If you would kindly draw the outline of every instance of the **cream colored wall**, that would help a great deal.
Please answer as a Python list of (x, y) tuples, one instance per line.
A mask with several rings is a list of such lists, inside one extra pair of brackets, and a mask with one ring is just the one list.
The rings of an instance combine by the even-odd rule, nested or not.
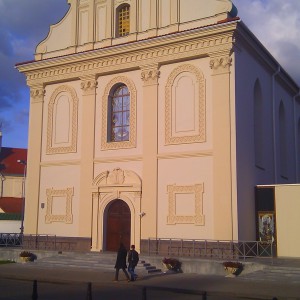
[(10, 197), (21, 198), (22, 196), (22, 187), (23, 177), (15, 176), (10, 176), (6, 175), (3, 181), (3, 190), (1, 194), (1, 197)]
[[(42, 234), (56, 234), (63, 231), (63, 235), (72, 236), (86, 236), (85, 232), (90, 232), (91, 221), (87, 218), (85, 223), (81, 223), (79, 218), (80, 214), (79, 204), (80, 206), (80, 177), (81, 145), (82, 123), (91, 120), (90, 116), (82, 113), (82, 96), (81, 81), (71, 81), (46, 86), (43, 107), (44, 114), (42, 130), (42, 143), (41, 166), (40, 184), (36, 187), (39, 194), (38, 201), (36, 205), (36, 209), (38, 213), (38, 224), (35, 232)], [(74, 134), (76, 138), (73, 151), (67, 148), (70, 143), (52, 143), (49, 151), (47, 144), (49, 137), (49, 118), (51, 118), (54, 124), (59, 113), (65, 117), (58, 120), (62, 126), (66, 125), (69, 131), (75, 130)], [(71, 212), (72, 218), (71, 222), (57, 218), (57, 215), (67, 215), (66, 195), (54, 197), (52, 209), (55, 213), (50, 222), (46, 222), (46, 216), (50, 206), (46, 192), (51, 189), (55, 192), (63, 191), (64, 194), (68, 189), (73, 189), (73, 194), (71, 198)], [(58, 99), (62, 93), (68, 96), (69, 109), (64, 106), (59, 108), (55, 104), (53, 108), (53, 115), (48, 116), (49, 110), (49, 102), (56, 94)], [(76, 118), (72, 119), (73, 110), (72, 101), (77, 97), (78, 103)], [(53, 142), (55, 139), (51, 137), (60, 132), (56, 133), (53, 127), (49, 139)], [(69, 132), (67, 140), (72, 140), (72, 133)], [(58, 204), (55, 199), (59, 199), (62, 204)], [(87, 214), (91, 217), (92, 214), (91, 209)], [(56, 149), (62, 147), (57, 154)], [(69, 94), (70, 90), (75, 94)], [(62, 109), (61, 113), (57, 109)], [(62, 123), (67, 121), (67, 125)], [(62, 88), (62, 92), (56, 93), (61, 90)], [(44, 208), (41, 207), (43, 202)], [(90, 204), (92, 199), (89, 199)]]
[[(69, 165), (61, 164), (63, 165), (49, 166), (42, 167), (41, 172), (40, 190), (38, 212), (39, 216), (38, 227), (38, 234), (52, 234), (75, 237), (80, 236), (79, 231), (79, 219), (80, 211), (79, 207), (80, 201), (88, 202), (92, 199), (84, 199), (80, 200), (80, 165)], [(57, 216), (67, 215), (67, 200), (65, 195), (54, 195), (50, 216), (52, 220), (48, 222), (46, 220), (47, 210), (50, 204), (46, 192), (52, 189), (55, 191), (65, 190), (69, 188), (73, 190), (73, 195), (71, 199), (71, 208), (72, 222), (68, 223), (60, 220)], [(90, 219), (86, 219), (86, 225), (89, 229), (91, 225)], [(44, 204), (44, 208), (42, 208), (42, 203)]]
[[(213, 189), (214, 188), (212, 175), (213, 159), (212, 113), (211, 88), (211, 70), (209, 66), (209, 57), (165, 65), (160, 68), (158, 111), (158, 208), (157, 212), (158, 232), (159, 238), (176, 238), (180, 237), (190, 239), (214, 239), (214, 234), (213, 230), (214, 226), (213, 214), (214, 206), (212, 201), (214, 196)], [(205, 141), (196, 143), (188, 143), (166, 144), (165, 139), (166, 114), (165, 103), (165, 90), (168, 79), (171, 72), (183, 66), (193, 66), (204, 75), (205, 91)], [(205, 224), (200, 226), (187, 222), (184, 224), (176, 224), (172, 225), (168, 224), (167, 219), (170, 204), (167, 186), (175, 184), (181, 186), (190, 186), (196, 184), (203, 184), (204, 189), (203, 198), (203, 212), (205, 220)], [(184, 115), (180, 116), (180, 111), (172, 117), (172, 122), (176, 123), (178, 127), (184, 129), (176, 134), (183, 138), (194, 133), (192, 129), (197, 127), (195, 123), (188, 128), (182, 127), (178, 122), (185, 122)], [(181, 204), (177, 203), (178, 207), (176, 211), (176, 215), (195, 215), (195, 206), (194, 195), (190, 194), (186, 194), (190, 211), (181, 213), (179, 208)], [(200, 99), (199, 95), (195, 95), (193, 88), (185, 88), (185, 99), (195, 99), (195, 108)], [(184, 71), (187, 77), (192, 76), (191, 73)], [(176, 115), (180, 118), (176, 120)]]
[(5, 220), (0, 220), (0, 233), (20, 233), (21, 221)]
[(298, 237), (298, 231), (300, 227), (300, 220), (299, 216), (300, 206), (300, 185), (279, 185), (275, 187), (275, 196), (276, 218), (276, 225), (277, 247), (277, 255), (280, 257), (300, 257), (300, 241)]
[[(26, 65), (22, 71), (26, 73), (31, 69), (34, 74), (27, 77), (34, 93), (34, 84), (46, 85), (46, 94), (43, 98), (43, 90), (36, 90), (41, 97), (36, 100), (32, 99), (31, 132), (30, 187), (27, 194), (31, 196), (32, 210), (26, 214), (28, 233), (34, 232), (37, 218), (40, 217), (39, 228), (57, 230), (57, 234), (66, 235), (60, 228), (67, 228), (68, 232), (80, 236), (89, 237), (92, 229), (93, 249), (99, 250), (103, 245), (100, 212), (104, 212), (103, 204), (98, 211), (92, 204), (97, 203), (98, 187), (91, 184), (100, 173), (107, 171), (111, 172), (116, 168), (135, 172), (142, 179), (142, 198), (140, 202), (140, 190), (135, 190), (125, 199), (133, 213), (132, 218), (135, 225), (132, 229), (132, 237), (137, 242), (139, 238), (176, 236), (178, 231), (185, 236), (191, 238), (232, 239), (232, 219), (237, 216), (231, 210), (231, 177), (230, 123), (230, 96), (229, 53), (231, 36), (236, 24), (231, 23), (220, 27), (206, 33), (201, 29), (190, 36), (182, 35), (177, 37), (167, 36), (160, 41), (151, 40), (119, 46), (117, 51), (113, 48), (106, 48), (101, 54), (93, 51), (68, 57), (71, 62), (46, 60), (42, 62), (44, 75), (35, 74), (38, 70), (35, 65)], [(111, 82), (121, 82), (125, 77), (136, 90), (136, 139), (133, 146), (111, 149), (101, 144), (103, 134), (102, 121), (105, 117), (106, 111), (102, 114), (104, 93)], [(72, 86), (79, 98), (78, 117), (77, 147), (75, 152), (55, 153), (48, 153), (46, 148), (48, 104), (53, 94), (63, 85)], [(43, 223), (45, 211), (40, 212), (40, 205), (48, 185), (59, 191), (74, 187), (72, 202), (78, 209), (78, 221), (75, 214), (71, 223), (53, 221), (49, 224)], [(168, 187), (183, 186), (184, 193), (175, 193), (176, 207), (186, 216), (187, 224), (178, 221), (177, 215), (166, 220), (166, 214), (160, 211), (169, 205)], [(171, 136), (166, 139), (166, 86), (169, 82), (172, 95), (171, 106), (176, 103), (177, 113), (171, 107)], [(201, 211), (196, 217), (192, 215), (194, 195), (200, 191)], [(194, 123), (184, 115), (185, 102), (185, 93), (191, 119), (194, 105), (198, 110), (194, 117)], [(183, 74), (182, 80), (187, 80), (190, 88), (185, 90), (180, 86), (177, 90), (177, 79)], [(120, 186), (112, 186), (113, 194), (109, 201), (119, 197)], [(33, 159), (39, 157), (39, 140), (42, 136), (42, 161)], [(66, 182), (59, 175), (56, 180), (54, 173), (65, 173), (69, 176)], [(185, 197), (190, 205), (186, 208), (182, 203)], [(137, 214), (142, 211), (147, 214), (140, 219)], [(192, 84), (204, 87), (192, 90)], [(215, 53), (214, 43), (218, 43), (218, 52)], [(177, 71), (174, 81), (169, 78)], [(172, 218), (178, 223), (171, 226)], [(198, 104), (204, 100), (203, 107)], [(43, 122), (39, 122), (42, 115)], [(41, 181), (40, 186), (35, 183)]]
[[(213, 200), (214, 195), (212, 178), (213, 180), (212, 168), (213, 160), (211, 156), (205, 156), (201, 157), (179, 158), (167, 158), (159, 160), (158, 168), (159, 172), (158, 179), (158, 208), (157, 212), (158, 232), (158, 237), (163, 238), (203, 239), (214, 239), (214, 225), (213, 212), (215, 208)], [(196, 184), (203, 184), (203, 199), (202, 206), (204, 218), (204, 225), (197, 225), (187, 218), (195, 215), (195, 195), (184, 189), (184, 188)], [(168, 185), (184, 186), (183, 187), (183, 194), (179, 194), (175, 196), (176, 216), (182, 216), (185, 220), (182, 224), (178, 223), (174, 224), (168, 224), (167, 219), (169, 212), (169, 207), (171, 203), (169, 202)]]

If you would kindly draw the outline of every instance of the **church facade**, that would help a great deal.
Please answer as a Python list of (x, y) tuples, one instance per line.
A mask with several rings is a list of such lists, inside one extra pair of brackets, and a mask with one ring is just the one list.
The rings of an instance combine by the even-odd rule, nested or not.
[(231, 1), (199, 0), (68, 0), (70, 7), (64, 18), (57, 24), (51, 26), (47, 38), (36, 47), (35, 61), (18, 64), (17, 69), (25, 74), (31, 93), (25, 215), (24, 229), (26, 234), (48, 234), (74, 241), (75, 249), (116, 250), (122, 240), (127, 246), (134, 243), (139, 251), (141, 243), (149, 238), (199, 240), (256, 240), (255, 186), (261, 185), (299, 182), (300, 120), (299, 88), (296, 84), (237, 16), (237, 10)]

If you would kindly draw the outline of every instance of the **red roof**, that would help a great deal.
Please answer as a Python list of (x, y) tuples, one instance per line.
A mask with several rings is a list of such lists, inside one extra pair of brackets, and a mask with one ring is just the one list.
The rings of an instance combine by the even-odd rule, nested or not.
[(24, 174), (24, 165), (20, 163), (16, 162), (19, 160), (27, 161), (27, 149), (13, 148), (5, 147), (1, 147), (0, 154), (0, 171), (3, 175), (7, 174), (22, 175)]
[(5, 197), (1, 197), (3, 198), (0, 198), (0, 208), (6, 213), (21, 213), (22, 209), (22, 198)]

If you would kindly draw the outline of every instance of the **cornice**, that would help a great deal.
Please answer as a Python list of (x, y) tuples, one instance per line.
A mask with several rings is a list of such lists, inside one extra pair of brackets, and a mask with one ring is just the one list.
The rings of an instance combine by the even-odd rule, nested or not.
[(94, 159), (94, 163), (106, 163), (127, 162), (138, 161), (142, 161), (143, 159), (143, 157), (141, 156), (136, 155), (136, 156), (117, 157), (110, 157), (96, 158)]
[(66, 160), (62, 161), (44, 161), (40, 163), (40, 166), (43, 167), (50, 167), (63, 166), (67, 166), (80, 165), (81, 163), (81, 161), (79, 160)]
[(204, 151), (192, 152), (187, 152), (169, 153), (160, 153), (157, 155), (157, 159), (159, 160), (166, 159), (172, 159), (183, 158), (200, 157), (209, 156), (213, 156), (213, 151), (211, 150), (202, 150)]
[(130, 43), (121, 45), (104, 48), (97, 50), (90, 51), (54, 58), (34, 62), (17, 66), (20, 72), (25, 72), (28, 85), (60, 81), (66, 79), (77, 79), (83, 76), (95, 75), (96, 74), (100, 75), (122, 69), (138, 69), (140, 65), (152, 63), (163, 64), (171, 60), (181, 59), (185, 57), (190, 57), (202, 55), (208, 55), (208, 53), (218, 51), (222, 52), (224, 48), (231, 49), (233, 42), (233, 33), (237, 26), (235, 22), (201, 28), (178, 33)]

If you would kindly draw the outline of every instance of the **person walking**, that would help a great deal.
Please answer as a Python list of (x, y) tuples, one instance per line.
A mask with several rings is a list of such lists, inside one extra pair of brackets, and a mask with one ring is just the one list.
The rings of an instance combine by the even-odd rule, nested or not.
[(139, 255), (137, 251), (135, 249), (135, 245), (131, 245), (131, 249), (128, 253), (128, 270), (131, 276), (131, 281), (135, 281), (137, 276), (135, 273), (135, 267), (136, 267), (139, 260)]
[(118, 281), (119, 274), (119, 270), (122, 269), (129, 283), (130, 279), (130, 278), (126, 270), (127, 266), (126, 264), (127, 250), (122, 242), (121, 244), (120, 242), (120, 246), (118, 250), (117, 257), (115, 265), (115, 269), (116, 269), (114, 281)]

